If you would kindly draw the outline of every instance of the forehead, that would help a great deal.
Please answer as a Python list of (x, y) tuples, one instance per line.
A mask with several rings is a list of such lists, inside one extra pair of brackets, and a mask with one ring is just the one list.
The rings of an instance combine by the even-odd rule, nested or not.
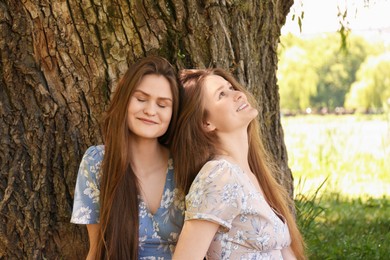
[(229, 82), (225, 79), (222, 77), (218, 75), (210, 75), (204, 78), (204, 91), (206, 94), (206, 95), (210, 96), (214, 95), (217, 90), (226, 86), (230, 86), (230, 82)]
[(141, 81), (135, 89), (135, 93), (140, 92), (152, 96), (159, 98), (168, 98), (172, 99), (172, 92), (171, 88), (170, 83), (164, 76), (160, 75), (153, 74), (149, 74), (142, 77)]
[(206, 77), (205, 76), (204, 83), (207, 88), (214, 87), (218, 87), (230, 84), (227, 80), (222, 77), (218, 75), (210, 75)]

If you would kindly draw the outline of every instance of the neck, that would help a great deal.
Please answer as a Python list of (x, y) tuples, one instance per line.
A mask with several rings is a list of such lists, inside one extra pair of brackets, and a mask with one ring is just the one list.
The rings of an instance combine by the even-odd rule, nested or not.
[(147, 175), (154, 172), (154, 168), (159, 166), (163, 164), (167, 164), (169, 154), (168, 149), (163, 146), (155, 139), (142, 139), (132, 138), (129, 142), (130, 156), (131, 154), (130, 162), (136, 176)]
[(231, 160), (239, 165), (245, 170), (251, 172), (250, 169), (248, 159), (249, 146), (248, 141), (248, 135), (246, 129), (244, 131), (240, 131), (227, 133), (217, 133), (220, 141), (220, 153), (218, 156), (223, 158), (225, 157), (229, 160)]

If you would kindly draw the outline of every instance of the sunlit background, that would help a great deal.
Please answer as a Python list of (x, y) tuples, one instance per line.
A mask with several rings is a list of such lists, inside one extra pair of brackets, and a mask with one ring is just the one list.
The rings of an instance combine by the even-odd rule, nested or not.
[[(390, 0), (342, 0), (295, 0), (293, 5), (287, 18), (287, 22), (282, 29), (282, 34), (292, 33), (298, 36), (305, 36), (329, 32), (335, 32), (340, 29), (340, 24), (339, 13), (343, 14), (347, 10), (346, 22), (345, 25), (352, 30), (354, 34), (362, 35), (374, 40), (381, 40), (390, 43), (390, 21), (389, 17), (390, 7)], [(304, 15), (301, 28), (299, 26), (297, 22), (303, 11)], [(295, 14), (294, 21), (292, 19)]]
[[(389, 259), (390, 242), (390, 0), (357, 0), (353, 1), (339, 0), (296, 0), (284, 25), (278, 52), (279, 61), (277, 73), (283, 126), (290, 167), (294, 176), (295, 194), (298, 222), (307, 243), (309, 259)], [(342, 44), (344, 38), (346, 44)]]
[[(386, 0), (368, 1), (322, 0), (299, 0), (294, 3), (282, 32), (278, 77), (281, 96), (281, 109), (284, 115), (282, 121), (285, 133), (285, 140), (289, 154), (289, 163), (294, 174), (296, 187), (300, 180), (300, 188), (304, 191), (315, 189), (327, 177), (327, 184), (342, 193), (354, 196), (369, 195), (375, 196), (390, 195), (390, 117), (389, 113), (390, 95), (390, 1)], [(368, 80), (377, 81), (371, 88), (377, 88), (377, 96), (382, 96), (387, 104), (366, 104), (371, 101), (360, 101), (351, 97), (359, 95), (359, 91), (352, 91)], [(341, 40), (340, 34), (341, 22), (349, 32), (347, 38), (347, 54), (340, 52)], [(372, 70), (382, 74), (364, 77), (357, 74), (368, 74)], [(352, 115), (335, 116), (334, 114), (348, 113)], [(383, 62), (381, 67), (372, 64)], [(359, 96), (370, 95), (361, 92)], [(290, 113), (298, 116), (289, 117)], [(304, 178), (306, 185), (301, 185)], [(350, 104), (361, 102), (355, 106)], [(346, 14), (344, 18), (339, 14)]]

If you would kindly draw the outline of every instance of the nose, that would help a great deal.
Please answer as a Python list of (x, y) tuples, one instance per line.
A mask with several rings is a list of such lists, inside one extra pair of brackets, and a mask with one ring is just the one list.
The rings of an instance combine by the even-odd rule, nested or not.
[(156, 114), (156, 110), (154, 104), (151, 102), (147, 102), (147, 103), (144, 108), (143, 110), (144, 114), (145, 114), (149, 116), (154, 116)]
[(244, 98), (244, 93), (240, 91), (235, 91), (234, 96), (234, 101), (238, 101), (243, 98)]

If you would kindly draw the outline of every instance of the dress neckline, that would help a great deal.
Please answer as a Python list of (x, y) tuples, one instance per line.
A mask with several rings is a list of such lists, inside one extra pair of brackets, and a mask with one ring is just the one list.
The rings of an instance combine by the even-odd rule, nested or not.
[(146, 211), (152, 218), (156, 216), (162, 208), (163, 200), (166, 189), (167, 191), (168, 186), (169, 170), (169, 161), (171, 158), (170, 156), (169, 158), (167, 168), (165, 172), (165, 181), (162, 194), (161, 193), (160, 204), (156, 211), (153, 214), (151, 211), (148, 204), (146, 202), (144, 198), (140, 195), (138, 195), (139, 200), (143, 202), (145, 205), (145, 209)]

